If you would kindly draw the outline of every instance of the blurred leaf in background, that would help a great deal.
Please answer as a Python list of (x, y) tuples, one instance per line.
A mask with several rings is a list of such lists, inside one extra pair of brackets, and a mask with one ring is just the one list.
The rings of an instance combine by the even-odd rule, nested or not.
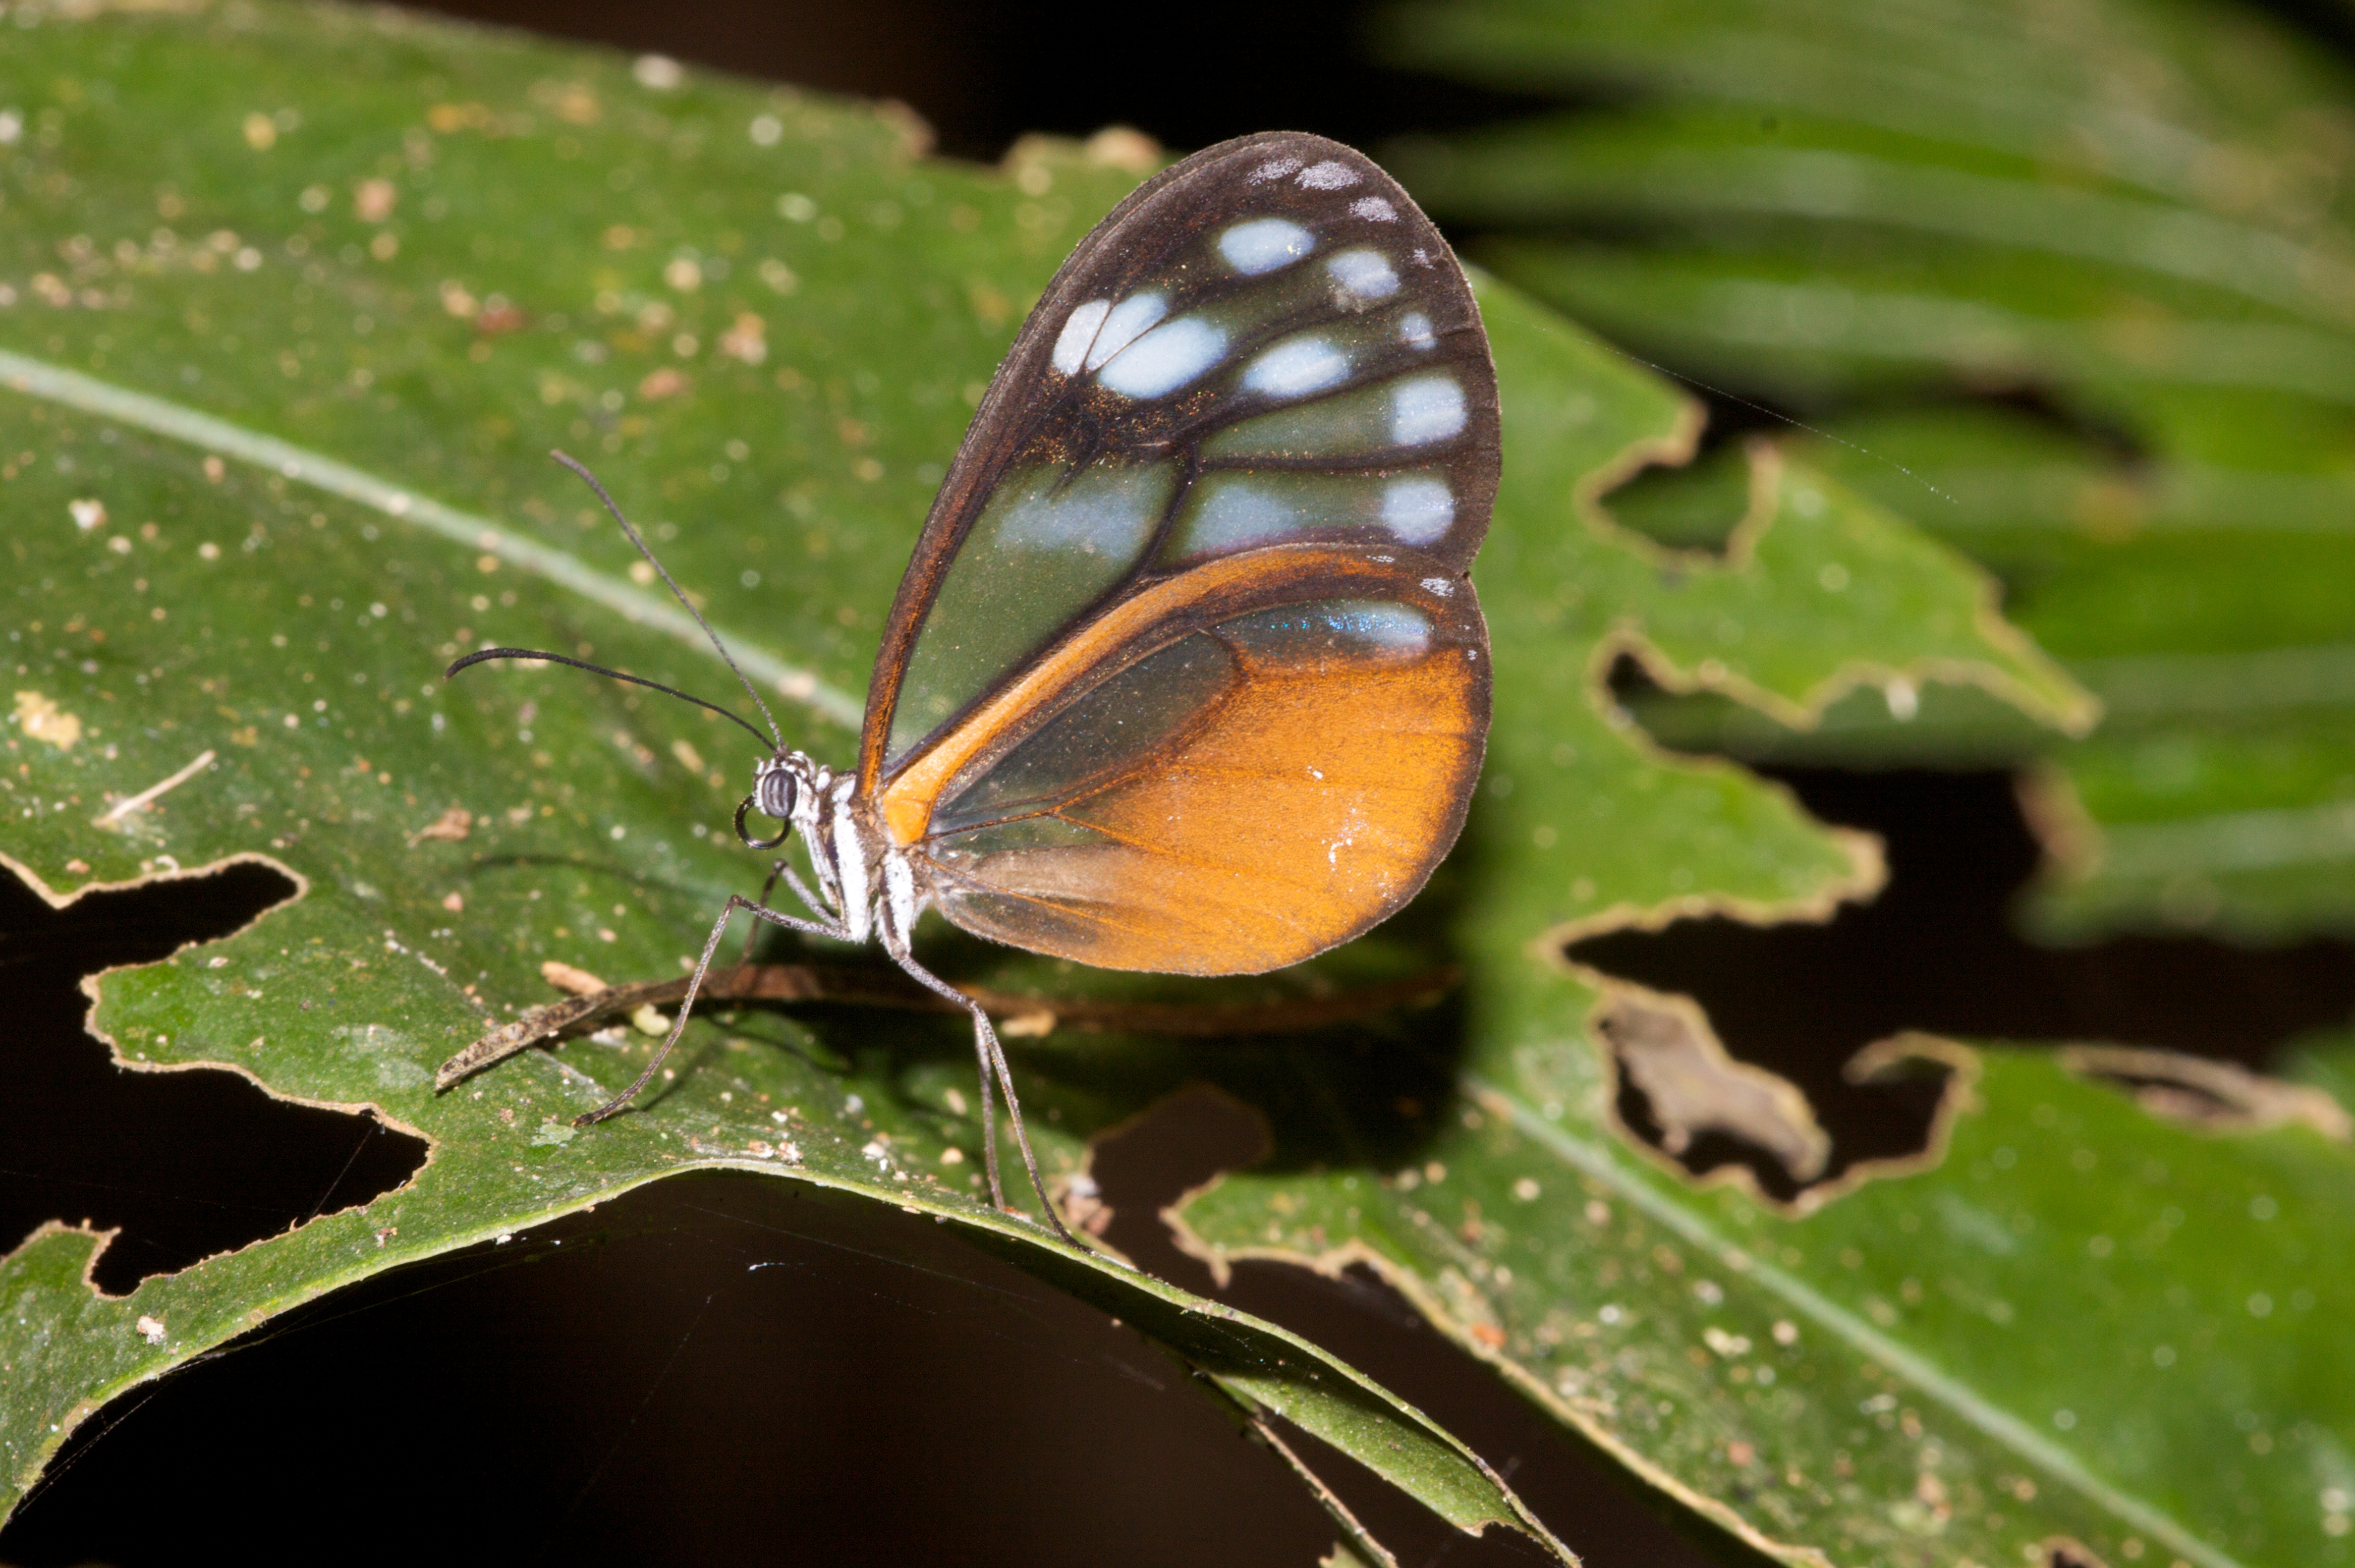
[[(1907, 730), (1858, 702), (1810, 736), (1778, 735), (1731, 710), (1651, 702), (1645, 712), (1670, 739), (1783, 759), (2044, 763), (2029, 804), (2057, 866), (2027, 912), (2035, 931), (2058, 941), (2159, 927), (2266, 943), (2355, 930), (2355, 70), (2251, 8), (2194, 3), (1766, 4), (1760, 0), (1475, 0), (1393, 12), (1384, 46), (1394, 61), (1565, 100), (1561, 112), (1386, 149), (1401, 176), (1444, 219), (1482, 233), (1468, 253), (1620, 341), (1722, 387), (1803, 410), (1825, 434), (1801, 445), (1813, 460), (1988, 565), (2005, 580), (2007, 610), (2102, 700), (2107, 719), (2087, 740), (2038, 735), (1981, 703), (1931, 699)], [(1726, 482), (1628, 501), (1628, 519), (1689, 541), (1724, 531)]]

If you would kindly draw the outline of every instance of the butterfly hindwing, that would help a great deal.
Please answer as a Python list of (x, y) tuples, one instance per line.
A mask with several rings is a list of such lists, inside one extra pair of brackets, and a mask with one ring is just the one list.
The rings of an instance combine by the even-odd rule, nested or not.
[(1495, 379), (1469, 289), (1444, 240), (1391, 178), (1363, 155), (1316, 136), (1280, 133), (1240, 139), (1196, 155), (1139, 188), (1082, 242), (1040, 299), (985, 399), (917, 545), (883, 635), (861, 748), (861, 786), (873, 792), (949, 724), (1087, 619), (1154, 581), (1226, 554), (1287, 541), (1359, 542), (1404, 546), (1460, 575), (1484, 534), (1498, 465)]
[(920, 848), (943, 912), (976, 933), (1102, 966), (1202, 975), (1256, 971), (1295, 962), (1362, 931), (1412, 897), (1456, 836), (1481, 759), (1490, 697), (1484, 628), (1470, 585), (1429, 558), (1357, 546), (1297, 544), (1243, 552), (1171, 579), (1125, 603), (991, 700), (885, 787), (880, 805), (886, 821)]

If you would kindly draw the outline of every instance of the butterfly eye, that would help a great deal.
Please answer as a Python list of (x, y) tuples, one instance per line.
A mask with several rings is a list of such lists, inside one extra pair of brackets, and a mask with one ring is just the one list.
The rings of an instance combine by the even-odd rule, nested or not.
[[(780, 771), (763, 772), (756, 781), (755, 792), (740, 803), (734, 816), (734, 828), (741, 843), (757, 849), (773, 848), (783, 843), (792, 831), (792, 816), (796, 799), (796, 785), (792, 774)], [(785, 824), (774, 837), (765, 839), (754, 838), (744, 826), (747, 816), (755, 809)]]
[(780, 768), (764, 773), (756, 784), (757, 807), (765, 815), (788, 822), (792, 821), (797, 798), (795, 775)]

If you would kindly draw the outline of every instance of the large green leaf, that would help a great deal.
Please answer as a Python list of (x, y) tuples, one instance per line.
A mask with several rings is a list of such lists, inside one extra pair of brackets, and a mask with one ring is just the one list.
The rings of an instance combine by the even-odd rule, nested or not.
[[(1549, 1410), (1736, 1533), (1787, 1561), (1889, 1563), (2043, 1562), (2044, 1542), (2079, 1541), (2111, 1563), (2144, 1556), (2208, 1564), (2339, 1561), (2355, 1412), (2334, 1327), (2346, 1285), (2321, 1264), (2354, 1243), (2346, 1115), (2320, 1097), (2202, 1081), (2173, 1061), (2039, 1055), (1909, 1038), (1868, 1051), (1851, 1076), (1945, 1073), (1945, 1103), (1925, 1157), (1811, 1187), (1823, 1137), (1789, 1086), (1727, 1061), (1695, 1009), (1566, 965), (1531, 933), (1755, 902), (1790, 908), (1802, 884), (1753, 881), (1789, 851), (1700, 793), (1715, 773), (1660, 763), (1595, 688), (1609, 651), (1633, 645), (1671, 687), (1694, 681), (1707, 632), (1720, 690), (1764, 673), (1741, 656), (1769, 628), (1779, 650), (1804, 645), (1784, 624), (1859, 588), (1857, 544), (1877, 538), (1870, 640), (1892, 646), (1942, 611), (1905, 592), (1902, 554), (1931, 551), (1820, 479), (1784, 477), (1768, 533), (1736, 536), (1742, 571), (1681, 561), (1667, 587), (1621, 575), (1644, 551), (1601, 529), (1518, 536), (1487, 559), (1496, 645), (1500, 700), (1486, 808), (1467, 851), (1477, 880), (1459, 919), (1469, 980), (1451, 1084), (1399, 1134), (1401, 1113), (1300, 1060), (1230, 1086), (1270, 1115), (1273, 1157), (1194, 1198), (1183, 1216), (1205, 1256), (1368, 1264)], [(1513, 331), (1525, 308), (1488, 298), (1508, 386), (1508, 508), (1571, 489), (1590, 467), (1545, 427), (1540, 386), (1589, 387), (1631, 373), (1553, 335)], [(1626, 1136), (1616, 1111), (1621, 1072), (1646, 1091), (1656, 1120), (1733, 1134), (1781, 1157), (1802, 1197), (1782, 1209), (1747, 1181), (1700, 1183)], [(2220, 1095), (2200, 1128), (2156, 1118), (2110, 1083)], [(1710, 608), (1653, 639), (1656, 615), (1689, 591)], [(1777, 688), (1830, 695), (1795, 671)]]
[[(1397, 167), (1438, 211), (1497, 233), (1472, 251), (1540, 295), (1714, 380), (1833, 409), (1811, 457), (2000, 572), (2009, 612), (2105, 703), (2109, 720), (2091, 739), (2058, 746), (1970, 704), (1929, 704), (1903, 733), (1858, 704), (1808, 747), (1718, 710), (1655, 713), (1665, 734), (1786, 756), (2051, 758), (2040, 805), (2057, 869), (2030, 912), (2043, 932), (2073, 939), (2126, 927), (2204, 928), (2250, 940), (2355, 929), (2355, 212), (2344, 170), (2355, 138), (2355, 73), (2242, 8), (2202, 3), (1964, 5), (1905, 11), (1840, 0), (1798, 7), (1717, 0), (1597, 5), (1575, 0), (1485, 0), (1402, 13), (1391, 37), (1404, 59), (1520, 88), (1604, 97), (1613, 105), (1395, 149)], [(2028, 394), (2066, 415), (2065, 424), (2001, 407), (1955, 410), (1955, 392)]]
[[(559, 441), (591, 454), (773, 692), (792, 741), (837, 757), (897, 570), (975, 392), (1034, 290), (1132, 174), (1045, 152), (998, 176), (923, 162), (890, 117), (387, 17), (241, 6), (16, 30), (5, 96), (27, 107), (8, 164), (0, 344), (16, 700), (5, 848), (25, 874), (62, 893), (260, 855), (303, 879), (302, 895), (230, 939), (103, 979), (94, 1024), (133, 1065), (229, 1064), (282, 1095), (378, 1111), (432, 1144), (410, 1186), (109, 1298), (83, 1281), (97, 1237), (51, 1229), (0, 1264), (0, 1360), (19, 1371), (0, 1429), (17, 1488), (96, 1404), (347, 1280), (528, 1225), (675, 1170), (716, 1165), (811, 1180), (938, 1214), (1195, 1360), (1248, 1410), (1317, 1432), (1460, 1523), (1535, 1523), (1462, 1445), (1315, 1347), (992, 1214), (975, 1199), (969, 1046), (954, 1020), (853, 1010), (706, 1018), (664, 1085), (631, 1115), (577, 1133), (566, 1119), (630, 1077), (650, 1042), (623, 1035), (522, 1056), (437, 1099), (432, 1065), (514, 1008), (549, 997), (538, 965), (554, 958), (624, 980), (671, 974), (748, 865), (718, 837), (743, 775), (719, 722), (559, 671), (489, 670), (443, 689), (441, 660), (484, 639), (571, 649), (721, 696), (725, 687), (575, 487), (538, 455)], [(1875, 847), (1810, 823), (1785, 793), (1732, 766), (1665, 757), (1607, 697), (1611, 662), (1804, 726), (1854, 689), (1902, 709), (1948, 680), (2066, 730), (2091, 719), (2084, 694), (1995, 615), (1989, 581), (1820, 469), (1765, 448), (1745, 458), (1746, 520), (1722, 555), (1668, 549), (1605, 518), (1595, 498), (1641, 464), (1689, 451), (1696, 415), (1669, 389), (1506, 287), (1482, 283), (1509, 421), (1507, 483), (1479, 571), (1498, 671), (1491, 765), (1465, 844), (1413, 911), (1309, 972), (1219, 987), (1092, 975), (929, 933), (926, 951), (958, 979), (1040, 997), (1235, 1004), (1319, 995), (1457, 965), (1466, 977), (1444, 1007), (1303, 1036), (1218, 1042), (1056, 1034), (1023, 1049), (1025, 1103), (1050, 1171), (1072, 1171), (1090, 1136), (1192, 1078), (1228, 1083), (1270, 1117), (1277, 1158), (1192, 1207), (1202, 1246), (1370, 1260), (1535, 1398), (1731, 1528), (1785, 1559), (1887, 1562), (2136, 1531), (2211, 1562), (2190, 1496), (2105, 1469), (2071, 1444), (2137, 1415), (2129, 1387), (2072, 1391), (2081, 1439), (2050, 1437), (1944, 1335), (1918, 1343), (1879, 1321), (1917, 1303), (1841, 1256), (1909, 1187), (1869, 1184), (1766, 1250), (1779, 1217), (1737, 1191), (1697, 1191), (1612, 1121), (1609, 1060), (1590, 1042), (1593, 984), (1558, 962), (1565, 934), (1709, 911), (1788, 919), (1878, 884)], [(1757, 1357), (1782, 1315), (1805, 1327), (1765, 1416), (1747, 1417)], [(1990, 1064), (1979, 1131), (2041, 1149)], [(2290, 1131), (2235, 1144), (2305, 1173), (2339, 1156)], [(2144, 1113), (2071, 1078), (2051, 1087), (2055, 1116)], [(2248, 1406), (2270, 1424), (2323, 1394), (2256, 1377)], [(2246, 1313), (2191, 1345), (2243, 1378)], [(2329, 1242), (2283, 1179), (2275, 1235)], [(2299, 1338), (2328, 1310), (2260, 1278)], [(2256, 1530), (2286, 1529), (2271, 1472), (2252, 1480)], [(122, 806), (208, 751), (216, 759), (149, 804)], [(2037, 1181), (2019, 1211), (2045, 1225), (2055, 1186)], [(466, 810), (466, 837), (420, 834)], [(2169, 1408), (2158, 1445), (2191, 1440)]]
[[(9, 1387), (0, 1431), (10, 1501), (99, 1403), (343, 1283), (586, 1207), (667, 1172), (714, 1166), (781, 1173), (940, 1215), (1167, 1344), (1258, 1424), (1279, 1416), (1365, 1462), (1462, 1529), (1502, 1523), (1553, 1543), (1494, 1474), (1444, 1431), (1313, 1345), (994, 1212), (978, 1196), (968, 1048), (951, 1021), (701, 1024), (666, 1085), (631, 1115), (581, 1133), (569, 1120), (633, 1076), (650, 1040), (528, 1057), (438, 1097), (434, 1064), (517, 1006), (549, 997), (538, 966), (557, 957), (624, 976), (671, 974), (747, 863), (720, 848), (741, 751), (715, 720), (596, 682), (510, 669), (445, 690), (440, 664), (482, 638), (566, 648), (707, 689), (716, 668), (631, 571), (625, 546), (542, 453), (559, 440), (597, 456), (773, 695), (793, 740), (837, 754), (893, 580), (944, 458), (1030, 293), (1136, 173), (1047, 149), (1004, 175), (926, 162), (891, 116), (398, 17), (243, 6), (78, 23), (14, 16), (0, 99), (10, 105), (0, 411), (16, 729), (5, 739), (8, 864), (53, 898), (255, 856), (286, 869), (301, 893), (231, 938), (107, 978), (91, 1024), (132, 1066), (229, 1065), (281, 1094), (374, 1112), (430, 1141), (431, 1159), (406, 1187), (110, 1298), (88, 1282), (101, 1235), (49, 1226), (0, 1266)], [(1036, 1073), (1031, 1124), (1053, 1170), (1071, 1168), (1092, 1094)]]

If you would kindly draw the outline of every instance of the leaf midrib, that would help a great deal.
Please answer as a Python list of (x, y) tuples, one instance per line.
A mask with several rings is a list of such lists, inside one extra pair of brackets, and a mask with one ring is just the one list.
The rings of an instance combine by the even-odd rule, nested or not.
[[(358, 505), (503, 561), (709, 655), (711, 646), (692, 617), (677, 605), (590, 566), (574, 555), (514, 532), (491, 520), (417, 493), (350, 464), (177, 402), (0, 347), (0, 385), (23, 395), (99, 416), (240, 462)], [(733, 631), (716, 627), (748, 677), (830, 721), (854, 731), (860, 723), (865, 703)]]
[(1903, 1378), (1989, 1438), (2012, 1449), (2096, 1505), (2205, 1568), (2247, 1568), (2241, 1562), (2200, 1538), (2170, 1515), (2094, 1476), (2073, 1455), (2018, 1417), (1988, 1402), (1907, 1345), (1878, 1330), (1794, 1275), (1764, 1260), (1651, 1185), (1635, 1178), (1608, 1150), (1570, 1133), (1492, 1082), (1469, 1072), (1461, 1080), (1466, 1092), (1508, 1115), (1518, 1130), (1584, 1174), (1608, 1185), (1646, 1216), (1721, 1261), (1741, 1257), (1737, 1272), (1858, 1351)]

